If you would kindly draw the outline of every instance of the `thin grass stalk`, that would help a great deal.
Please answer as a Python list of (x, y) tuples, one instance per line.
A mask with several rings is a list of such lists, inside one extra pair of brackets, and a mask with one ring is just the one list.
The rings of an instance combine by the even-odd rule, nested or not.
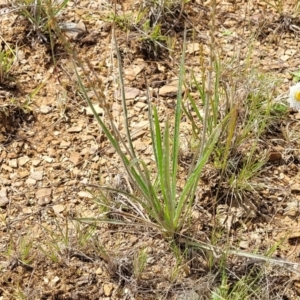
[(210, 106), (212, 94), (212, 83), (213, 67), (215, 59), (214, 49), (215, 45), (215, 40), (214, 36), (215, 28), (216, 3), (216, 0), (211, 0), (211, 12), (210, 16), (211, 22), (209, 33), (210, 34), (209, 53), (209, 65), (208, 69), (207, 88), (206, 92), (204, 120), (203, 127), (202, 138), (200, 146), (200, 158), (203, 154), (203, 152), (206, 139), (207, 131), (207, 126), (210, 116)]
[(172, 178), (172, 199), (176, 199), (176, 194), (177, 172), (178, 164), (179, 142), (179, 133), (182, 111), (182, 89), (184, 73), (185, 51), (186, 53), (186, 35), (187, 31), (185, 26), (184, 33), (183, 49), (182, 53), (180, 67), (179, 79), (176, 105), (175, 118), (174, 139), (172, 155), (173, 162), (172, 163), (172, 172), (171, 170)]
[(120, 51), (116, 40), (114, 28), (113, 27), (112, 34), (113, 36), (114, 46), (116, 50), (118, 64), (119, 76), (121, 93), (122, 105), (124, 117), (124, 125), (126, 132), (127, 138), (127, 142), (129, 145), (129, 149), (130, 149), (129, 153), (132, 159), (136, 158), (136, 156), (132, 142), (130, 131), (129, 129), (128, 114), (126, 102), (123, 75), (122, 67), (121, 63), (122, 61)]

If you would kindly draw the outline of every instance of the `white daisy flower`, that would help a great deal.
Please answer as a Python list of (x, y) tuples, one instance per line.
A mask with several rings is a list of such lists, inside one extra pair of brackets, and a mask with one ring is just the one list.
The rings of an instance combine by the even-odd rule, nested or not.
[(295, 85), (291, 87), (290, 86), (290, 91), (288, 101), (290, 105), (291, 108), (298, 110), (300, 110), (300, 82)]

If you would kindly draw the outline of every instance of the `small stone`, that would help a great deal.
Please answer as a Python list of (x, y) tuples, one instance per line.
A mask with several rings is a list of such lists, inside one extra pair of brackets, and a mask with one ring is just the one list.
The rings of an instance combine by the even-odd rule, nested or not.
[(13, 179), (17, 178), (17, 174), (15, 173), (11, 173), (10, 175), (9, 173), (9, 178), (12, 179)]
[(139, 73), (143, 70), (143, 66), (137, 65), (132, 65), (130, 66), (124, 70), (124, 74), (125, 78), (131, 81), (133, 81)]
[(0, 183), (3, 185), (10, 185), (10, 182), (12, 182), (8, 179), (4, 177), (1, 177), (0, 175)]
[(102, 268), (98, 267), (100, 268), (97, 268), (95, 272), (97, 275), (101, 275), (103, 272)]
[(43, 171), (34, 171), (36, 172), (32, 172), (30, 175), (30, 178), (34, 179), (38, 181), (42, 180), (43, 178)]
[[(173, 97), (177, 95), (178, 90), (178, 86), (179, 82), (178, 79), (173, 79), (171, 82), (165, 85), (159, 89), (159, 95), (163, 97)], [(185, 88), (183, 85), (182, 87), (182, 92), (186, 91), (185, 90)]]
[(69, 22), (61, 23), (60, 26), (61, 29), (67, 37), (71, 40), (77, 40), (81, 38), (86, 32), (86, 27), (82, 20), (77, 23), (71, 22)]
[(53, 148), (48, 148), (47, 151), (49, 156), (52, 157), (56, 157), (57, 155), (57, 151)]
[(0, 197), (7, 197), (7, 188), (1, 188), (0, 193)]
[(282, 159), (282, 156), (280, 152), (274, 151), (270, 151), (272, 152), (269, 152), (268, 160), (272, 162), (273, 161), (277, 161)]
[(159, 89), (159, 95), (163, 97), (172, 97), (177, 95), (178, 87), (176, 86), (170, 85), (167, 85), (163, 86), (163, 87)]
[[(128, 100), (134, 99), (140, 95), (141, 93), (141, 91), (139, 89), (131, 87), (125, 87), (124, 89), (125, 95), (125, 99)], [(116, 96), (118, 100), (122, 100), (122, 95), (120, 91), (119, 90)]]
[(99, 168), (99, 164), (97, 163), (92, 163), (91, 165), (91, 169), (94, 170), (98, 170)]
[(189, 54), (193, 54), (194, 53), (199, 52), (200, 48), (200, 44), (198, 43), (189, 43), (187, 46), (187, 51)]
[(72, 144), (70, 142), (66, 141), (62, 141), (60, 144), (59, 148), (63, 148), (63, 149), (67, 148)]
[(42, 198), (38, 199), (38, 202), (37, 202), (39, 206), (44, 206), (50, 203), (51, 203), (51, 198), (45, 197), (46, 198)]
[[(101, 115), (103, 115), (104, 111), (100, 106), (99, 108), (99, 104), (95, 103), (93, 103), (93, 107), (96, 113), (96, 114)], [(89, 116), (93, 116), (93, 112), (91, 108), (89, 106), (85, 108), (86, 112), (87, 115)]]
[(103, 287), (104, 293), (104, 295), (108, 297), (111, 296), (113, 288), (113, 284), (111, 283), (106, 283), (106, 285), (105, 283)]
[(3, 208), (9, 203), (9, 199), (6, 197), (0, 197), (0, 207)]
[(21, 171), (17, 174), (22, 178), (26, 178), (25, 177), (29, 176), (30, 173), (27, 171)]
[(33, 159), (32, 161), (32, 165), (36, 167), (37, 166), (41, 163), (41, 160), (39, 159)]
[(49, 156), (44, 156), (42, 157), (46, 162), (51, 163), (54, 161), (54, 158), (53, 158)]
[(25, 181), (26, 185), (30, 185), (31, 186), (36, 184), (36, 180), (32, 178), (29, 178)]
[(71, 152), (70, 155), (69, 160), (75, 165), (77, 165), (81, 159), (81, 157), (80, 153), (76, 152)]
[(40, 109), (38, 110), (43, 114), (47, 114), (51, 112), (52, 110), (53, 109), (49, 106), (45, 105), (41, 105)]
[(67, 132), (72, 133), (78, 133), (82, 131), (82, 127), (80, 126), (75, 126), (73, 127), (72, 127), (67, 130)]
[(38, 190), (35, 194), (37, 198), (51, 197), (52, 191), (52, 189), (50, 188), (42, 188)]
[(81, 198), (87, 198), (92, 199), (93, 197), (93, 196), (90, 192), (84, 191), (79, 191), (77, 195)]
[(291, 192), (300, 192), (300, 184), (298, 183), (294, 184), (291, 186)]
[(53, 285), (53, 286), (57, 284), (58, 282), (59, 284), (60, 278), (57, 276), (55, 276), (51, 281), (51, 285)]
[(53, 205), (53, 207), (52, 207), (54, 212), (57, 214), (59, 214), (65, 210), (65, 206), (61, 204), (56, 204), (58, 205)]
[(91, 135), (83, 135), (85, 136), (81, 136), (81, 140), (83, 141), (94, 140), (94, 137)]
[(8, 198), (7, 197), (7, 190), (6, 188), (2, 188), (0, 191), (0, 207), (5, 207), (9, 202)]
[(31, 159), (29, 157), (25, 156), (24, 157), (20, 157), (18, 160), (19, 166), (23, 166)]
[(23, 213), (26, 214), (31, 214), (32, 213), (32, 209), (29, 207), (24, 207), (22, 210)]
[(9, 162), (9, 166), (13, 168), (17, 168), (18, 167), (18, 163), (17, 159), (11, 159)]
[(285, 62), (285, 61), (289, 60), (290, 56), (288, 55), (282, 55), (280, 58), (281, 60)]
[(2, 168), (3, 169), (9, 172), (12, 172), (13, 170), (9, 165), (8, 167), (5, 163), (4, 165), (3, 163)]
[(297, 53), (297, 50), (295, 49), (287, 49), (285, 52), (286, 55), (293, 56)]
[(241, 247), (239, 248), (245, 249), (249, 249), (249, 241), (240, 241), (239, 246)]

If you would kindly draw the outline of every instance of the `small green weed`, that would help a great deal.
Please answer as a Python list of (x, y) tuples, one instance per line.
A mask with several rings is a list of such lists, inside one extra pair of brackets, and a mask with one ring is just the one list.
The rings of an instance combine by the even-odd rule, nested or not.
[(17, 0), (16, 4), (20, 7), (19, 14), (26, 18), (32, 25), (32, 31), (35, 32), (39, 40), (47, 43), (49, 42), (48, 38), (53, 30), (55, 33), (58, 29), (56, 20), (54, 23), (54, 21), (66, 6), (69, 0), (60, 1), (44, 0)]
[(138, 280), (143, 272), (145, 268), (147, 261), (147, 253), (145, 249), (141, 249), (135, 256), (133, 262), (133, 270), (135, 278)]
[(10, 76), (10, 72), (16, 58), (15, 52), (8, 44), (3, 41), (3, 43), (0, 52), (0, 83), (4, 83), (8, 80)]
[(299, 82), (300, 78), (300, 70), (292, 72), (289, 73), (292, 75), (293, 75), (293, 82)]

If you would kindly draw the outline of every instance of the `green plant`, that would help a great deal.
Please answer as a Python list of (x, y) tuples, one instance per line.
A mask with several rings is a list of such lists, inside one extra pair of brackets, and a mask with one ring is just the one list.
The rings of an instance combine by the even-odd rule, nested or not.
[(7, 49), (6, 50), (4, 46), (0, 51), (0, 83), (3, 83), (9, 78), (9, 74), (15, 60), (16, 60), (16, 56), (14, 51), (13, 50), (8, 44), (4, 42), (6, 46)]
[(264, 0), (262, 1), (264, 2), (272, 7), (280, 14), (284, 13), (283, 12), (283, 2), (284, 4), (283, 0), (276, 0), (272, 1)]
[(298, 82), (300, 79), (300, 70), (292, 72), (289, 73), (292, 75), (293, 75), (293, 82)]
[[(157, 174), (151, 174), (145, 163), (136, 154), (133, 145), (128, 120), (121, 64), (121, 59), (118, 47), (116, 46), (119, 65), (119, 77), (120, 81), (126, 134), (126, 140), (122, 137), (116, 129), (111, 116), (109, 110), (105, 111), (110, 123), (110, 129), (96, 113), (83, 85), (81, 78), (77, 72), (77, 77), (83, 93), (95, 116), (101, 128), (122, 160), (126, 171), (131, 183), (134, 187), (133, 194), (115, 189), (110, 187), (102, 186), (101, 188), (122, 194), (128, 200), (128, 204), (145, 221), (160, 229), (166, 238), (174, 238), (177, 233), (184, 227), (185, 222), (189, 216), (189, 210), (193, 202), (195, 190), (203, 168), (213, 150), (221, 130), (221, 126), (216, 127), (204, 142), (198, 144), (202, 149), (197, 156), (188, 176), (185, 185), (181, 191), (177, 189), (178, 171), (178, 163), (179, 143), (180, 125), (182, 113), (182, 85), (184, 78), (184, 58), (185, 48), (184, 46), (181, 64), (181, 68), (179, 79), (177, 102), (172, 136), (170, 132), (171, 125), (170, 120), (166, 120), (164, 132), (162, 132), (157, 111), (155, 107), (151, 108), (150, 101), (148, 101), (149, 120), (152, 143), (157, 171)], [(105, 98), (94, 91), (98, 95), (98, 99), (104, 108), (110, 108), (105, 102)], [(124, 146), (125, 152), (121, 150), (120, 144)], [(109, 222), (106, 218), (105, 222)]]
[(18, 300), (27, 300), (29, 299), (23, 290), (20, 286), (19, 283), (17, 287), (15, 287), (13, 294), (9, 296), (13, 297), (13, 299)]
[(165, 45), (166, 43), (167, 38), (161, 33), (161, 25), (159, 24), (153, 25), (155, 26), (150, 26), (150, 21), (146, 21), (142, 26), (142, 30), (138, 29), (139, 32), (140, 30), (141, 36), (141, 49), (146, 52), (149, 57), (154, 58), (156, 59), (164, 49), (167, 49)]
[(143, 272), (145, 268), (147, 261), (147, 253), (145, 249), (141, 249), (135, 256), (133, 262), (133, 270), (135, 278), (138, 280), (141, 275)]
[(44, 42), (48, 42), (47, 36), (50, 36), (51, 40), (51, 31), (56, 32), (58, 29), (57, 22), (53, 20), (56, 19), (61, 12), (66, 6), (69, 0), (60, 1), (44, 0), (17, 0), (16, 4), (19, 6), (19, 14), (25, 17), (32, 25), (32, 29), (36, 34), (40, 40)]
[(61, 224), (57, 219), (53, 219), (56, 225), (56, 230), (51, 230), (47, 227), (43, 227), (46, 233), (47, 239), (42, 243), (38, 247), (41, 252), (53, 262), (57, 263), (65, 259), (69, 259), (69, 251), (71, 247), (70, 234), (70, 229), (68, 225), (68, 221), (67, 218), (65, 224)]
[(133, 25), (133, 16), (130, 12), (130, 14), (125, 14), (119, 15), (115, 13), (109, 13), (105, 19), (105, 20), (109, 22), (113, 22), (116, 26), (123, 30), (129, 30)]
[(23, 236), (25, 237), (21, 237), (19, 242), (18, 249), (18, 257), (22, 264), (27, 265), (31, 265), (34, 260), (33, 247), (33, 241), (32, 237), (28, 236)]

